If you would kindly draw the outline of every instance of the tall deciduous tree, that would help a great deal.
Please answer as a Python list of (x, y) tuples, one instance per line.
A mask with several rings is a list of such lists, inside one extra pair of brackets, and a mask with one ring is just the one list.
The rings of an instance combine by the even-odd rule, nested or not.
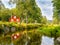
[(0, 1), (0, 11), (5, 8), (5, 7), (1, 0)]
[(17, 12), (23, 22), (24, 19), (24, 22), (29, 22), (27, 23), (31, 22), (35, 22), (35, 19), (39, 24), (41, 22), (42, 18), (41, 14), (42, 16), (40, 8), (37, 6), (35, 0), (13, 0), (15, 1), (10, 0), (10, 2), (15, 3), (16, 3), (16, 8), (18, 11)]
[[(21, 0), (19, 1), (21, 2), (17, 3), (17, 6), (21, 7), (17, 9), (20, 10), (21, 13), (19, 13), (27, 18), (23, 18), (26, 19), (26, 20), (28, 23), (30, 18), (31, 19), (30, 22), (35, 22), (35, 20), (40, 23), (41, 21), (42, 16), (41, 15), (41, 11), (39, 7), (38, 9), (38, 5), (37, 7), (35, 0)], [(18, 4), (20, 3), (20, 5)], [(22, 11), (21, 12), (21, 10), (22, 10)], [(25, 13), (25, 14), (24, 15), (24, 13)]]
[[(10, 10), (6, 10), (6, 8), (3, 10), (1, 11), (4, 13), (0, 13), (5, 16), (6, 15), (12, 15), (12, 13), (20, 17), (21, 18), (21, 22), (24, 22), (31, 23), (29, 22), (34, 23), (36, 20), (36, 22), (41, 23), (42, 21), (42, 16), (40, 8), (37, 6), (35, 0), (9, 0), (9, 2), (7, 3), (12, 4), (16, 4), (16, 8)], [(6, 11), (7, 11), (7, 13), (3, 12)], [(9, 14), (9, 12), (10, 12), (10, 13)]]
[(54, 10), (54, 17), (53, 15), (54, 19), (54, 23), (59, 23), (60, 21), (60, 0), (53, 0)]

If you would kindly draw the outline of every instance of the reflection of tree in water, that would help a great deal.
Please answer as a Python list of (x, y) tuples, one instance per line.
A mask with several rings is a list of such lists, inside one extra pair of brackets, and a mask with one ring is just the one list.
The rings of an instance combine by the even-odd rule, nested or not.
[(27, 37), (25, 32), (23, 35), (20, 37), (21, 38), (16, 41), (14, 41), (14, 45), (40, 45), (41, 43), (41, 35), (37, 32), (27, 32)]
[(4, 37), (0, 38), (0, 45), (11, 45), (11, 38), (9, 37), (5, 37), (3, 38)]
[(30, 40), (29, 40), (27, 45), (40, 45), (41, 43), (41, 35), (37, 32), (32, 32), (32, 34), (30, 36)]
[(60, 37), (58, 37), (58, 38), (54, 40), (54, 44), (56, 45), (60, 45)]

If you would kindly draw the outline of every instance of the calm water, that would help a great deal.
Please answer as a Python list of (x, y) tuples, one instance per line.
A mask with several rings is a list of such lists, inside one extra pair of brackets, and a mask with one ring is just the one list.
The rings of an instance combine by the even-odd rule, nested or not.
[[(42, 36), (41, 43), (40, 45), (54, 45), (54, 38), (51, 38), (46, 36)], [(6, 40), (6, 43), (4, 44), (4, 42), (0, 43), (0, 45), (10, 45), (14, 45), (13, 42), (12, 42), (8, 44)], [(28, 41), (24, 44), (27, 45)]]
[(41, 45), (54, 45), (54, 38), (51, 38), (46, 36), (42, 36), (42, 40)]

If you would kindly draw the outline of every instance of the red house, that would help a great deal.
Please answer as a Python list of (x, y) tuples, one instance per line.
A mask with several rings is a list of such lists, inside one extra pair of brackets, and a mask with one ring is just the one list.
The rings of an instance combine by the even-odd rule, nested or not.
[(15, 16), (11, 16), (11, 19), (10, 17), (9, 22), (20, 22), (20, 18)]

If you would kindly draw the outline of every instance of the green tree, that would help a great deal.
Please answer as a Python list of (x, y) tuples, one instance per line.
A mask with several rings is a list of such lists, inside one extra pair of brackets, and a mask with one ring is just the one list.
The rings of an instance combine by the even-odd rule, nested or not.
[[(9, 17), (13, 14), (11, 13), (15, 14), (15, 15), (20, 17), (21, 18), (21, 22), (32, 23), (34, 23), (36, 20), (37, 23), (41, 23), (42, 21), (42, 16), (40, 8), (37, 6), (35, 0), (9, 0), (9, 2), (7, 3), (12, 4), (16, 4), (16, 8), (14, 8), (10, 10), (5, 8), (1, 11), (0, 10), (0, 14), (2, 18), (2, 20), (5, 20), (6, 17)], [(1, 5), (2, 5), (2, 4), (1, 3)], [(3, 16), (5, 17), (2, 17)]]
[(46, 16), (43, 16), (42, 20), (42, 24), (47, 24), (47, 20)]
[(12, 3), (16, 3), (16, 7), (18, 16), (20, 16), (22, 22), (23, 21), (28, 23), (32, 22), (30, 23), (34, 23), (35, 21), (35, 20), (39, 23), (41, 23), (42, 18), (41, 14), (42, 16), (40, 8), (37, 6), (35, 0), (13, 0), (15, 1), (10, 0), (10, 5), (12, 1)]
[(3, 9), (5, 9), (5, 7), (1, 0), (0, 1), (0, 11)]
[(54, 23), (55, 23), (59, 24), (60, 22), (60, 0), (53, 0), (54, 12), (54, 16), (53, 14), (54, 19)]
[(1, 11), (0, 14), (1, 21), (9, 21), (9, 19), (11, 15), (11, 11), (9, 9), (5, 9)]

